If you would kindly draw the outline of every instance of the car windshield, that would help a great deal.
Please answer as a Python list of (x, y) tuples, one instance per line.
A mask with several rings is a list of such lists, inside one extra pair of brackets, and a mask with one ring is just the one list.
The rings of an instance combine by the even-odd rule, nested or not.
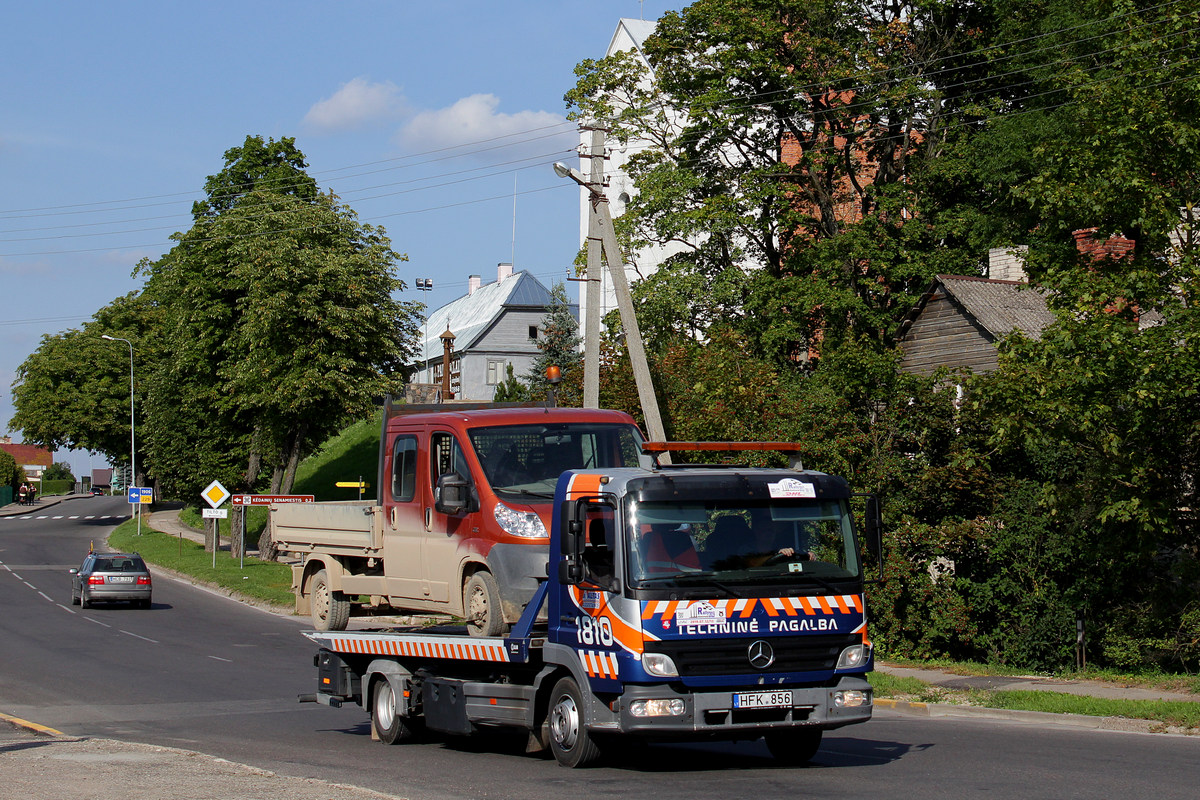
[(627, 514), (629, 579), (636, 585), (647, 586), (713, 582), (725, 585), (763, 581), (781, 581), (829, 588), (829, 581), (858, 577), (859, 566), (848, 502), (840, 499), (773, 499), (769, 501), (736, 501), (681, 503), (655, 502), (629, 503)]
[(574, 422), (557, 424), (497, 426), (471, 429), (471, 441), (491, 488), (498, 494), (519, 495), (552, 498), (558, 478), (566, 469), (588, 469), (637, 466), (642, 438), (635, 426), (627, 424)]

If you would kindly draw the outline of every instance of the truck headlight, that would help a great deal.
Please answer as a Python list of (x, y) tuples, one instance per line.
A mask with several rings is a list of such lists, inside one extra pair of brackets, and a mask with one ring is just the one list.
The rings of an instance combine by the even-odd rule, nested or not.
[(686, 709), (684, 701), (678, 697), (668, 699), (648, 699), (636, 700), (631, 703), (629, 709), (630, 715), (636, 717), (681, 716), (685, 713)]
[(670, 656), (658, 653), (644, 653), (642, 657), (642, 665), (645, 671), (650, 675), (658, 677), (678, 677), (679, 674), (676, 666)]
[(495, 505), (493, 514), (497, 523), (504, 532), (510, 535), (523, 538), (546, 538), (548, 534), (540, 518), (536, 513), (525, 511), (519, 511), (499, 502)]
[(836, 666), (837, 669), (858, 667), (863, 665), (867, 661), (869, 654), (869, 647), (860, 644), (848, 647), (840, 653)]

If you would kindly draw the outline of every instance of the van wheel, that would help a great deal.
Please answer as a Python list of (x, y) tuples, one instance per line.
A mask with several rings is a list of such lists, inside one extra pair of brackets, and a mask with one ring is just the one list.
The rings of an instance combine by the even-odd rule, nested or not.
[(469, 634), (474, 637), (485, 637), (498, 636), (507, 632), (507, 626), (504, 622), (497, 583), (491, 573), (486, 571), (480, 571), (473, 574), (465, 584), (463, 596), (464, 613)]
[(334, 591), (329, 588), (328, 572), (322, 568), (314, 574), (310, 582), (310, 600), (311, 616), (314, 627), (317, 631), (346, 630), (350, 612), (350, 603), (341, 592)]
[(381, 678), (375, 682), (372, 691), (371, 722), (378, 738), (383, 744), (392, 745), (411, 740), (417, 737), (419, 729), (415, 721), (399, 715), (394, 691), (389, 680)]
[(556, 683), (550, 699), (547, 722), (550, 749), (560, 765), (571, 768), (584, 766), (596, 760), (602, 754), (599, 747), (586, 729), (582, 694), (573, 678), (565, 676)]

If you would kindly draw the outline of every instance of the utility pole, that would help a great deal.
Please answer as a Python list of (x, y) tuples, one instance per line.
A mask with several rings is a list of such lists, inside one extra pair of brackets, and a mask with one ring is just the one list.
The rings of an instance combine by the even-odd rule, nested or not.
[[(601, 253), (603, 244), (593, 199), (589, 220), (587, 248), (586, 297), (584, 337), (584, 371), (583, 408), (599, 408), (599, 350), (600, 300), (603, 296)], [(601, 187), (603, 183), (604, 145), (604, 130), (592, 127), (591, 132), (589, 194), (594, 197), (591, 187)]]
[[(562, 177), (568, 177), (589, 191), (590, 208), (589, 231), (589, 267), (591, 263), (593, 248), (601, 243), (613, 283), (640, 402), (650, 440), (665, 441), (666, 437), (646, 357), (642, 338), (634, 310), (624, 265), (623, 255), (618, 244), (609, 209), (608, 200), (602, 189), (602, 185), (588, 180), (577, 170), (568, 167), (558, 161), (554, 165), (555, 173)], [(664, 463), (671, 463), (669, 454), (663, 453), (658, 459)], [(593, 158), (593, 171), (597, 161)], [(599, 132), (602, 141), (603, 130)]]

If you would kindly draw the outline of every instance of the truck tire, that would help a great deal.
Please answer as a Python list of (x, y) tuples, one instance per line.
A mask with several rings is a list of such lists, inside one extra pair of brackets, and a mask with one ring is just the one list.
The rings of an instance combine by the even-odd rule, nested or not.
[(497, 583), (491, 573), (486, 571), (480, 571), (473, 574), (465, 583), (463, 595), (464, 614), (469, 635), (475, 637), (487, 637), (503, 635), (508, 629), (504, 621)]
[(392, 745), (416, 739), (418, 729), (416, 722), (398, 714), (394, 691), (389, 680), (380, 677), (374, 684), (372, 689), (371, 712), (371, 722), (377, 737), (383, 744)]
[(550, 748), (555, 758), (561, 766), (572, 768), (585, 766), (595, 761), (602, 753), (599, 747), (586, 729), (582, 693), (573, 678), (565, 677), (556, 682), (550, 698), (547, 722)]
[(332, 590), (329, 585), (328, 573), (324, 568), (316, 572), (309, 582), (311, 618), (315, 629), (319, 631), (346, 630), (350, 612), (350, 603), (341, 592)]
[(775, 731), (765, 734), (764, 738), (769, 751), (776, 760), (792, 766), (800, 766), (809, 763), (819, 749), (822, 740), (823, 730), (810, 728)]

